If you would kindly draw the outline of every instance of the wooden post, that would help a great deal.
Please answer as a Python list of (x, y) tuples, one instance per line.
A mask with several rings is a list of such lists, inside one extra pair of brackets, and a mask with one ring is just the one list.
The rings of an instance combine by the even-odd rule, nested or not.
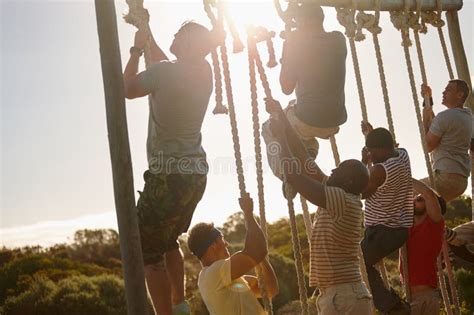
[(148, 305), (144, 277), (144, 270), (135, 204), (131, 158), (128, 138), (122, 70), (117, 29), (116, 14), (114, 0), (95, 0), (96, 14), (98, 30), (106, 110), (109, 145), (111, 158), (115, 200), (118, 224), (122, 263), (126, 289), (127, 309), (129, 315), (139, 315), (148, 314)]
[[(458, 77), (463, 80), (467, 82), (472, 91), (472, 86), (470, 74), (461, 34), (458, 15), (457, 11), (448, 11), (446, 13), (449, 33), (451, 45), (457, 71)], [(467, 105), (474, 111), (474, 99), (471, 92), (471, 98), (467, 101)]]
[[(472, 91), (472, 84), (469, 69), (465, 52), (459, 23), (459, 19), (457, 11), (447, 11), (446, 14), (451, 45), (457, 71), (458, 77), (463, 80), (466, 81), (471, 89), (471, 93), (469, 98), (466, 102), (466, 104), (474, 113), (474, 97)], [(471, 181), (473, 180), (474, 172), (474, 155), (471, 150)], [(474, 220), (474, 198), (471, 206), (472, 216), (472, 220)], [(471, 184), (471, 196), (474, 196), (474, 184)]]

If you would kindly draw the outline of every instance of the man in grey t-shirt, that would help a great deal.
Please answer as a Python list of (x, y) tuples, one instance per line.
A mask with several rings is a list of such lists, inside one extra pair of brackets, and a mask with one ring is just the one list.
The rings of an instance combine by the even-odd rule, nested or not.
[[(194, 22), (185, 22), (176, 34), (170, 50), (178, 58), (171, 62), (157, 45), (152, 36), (142, 31), (136, 32), (134, 45), (130, 50), (130, 58), (124, 72), (125, 95), (129, 99), (149, 95), (151, 99), (149, 111), (147, 149), (148, 169), (144, 175), (145, 185), (137, 203), (141, 243), (147, 285), (155, 310), (163, 315), (180, 314), (190, 314), (189, 307), (184, 299), (184, 274), (183, 259), (177, 238), (188, 229), (195, 209), (205, 190), (208, 169), (205, 152), (201, 145), (201, 127), (212, 90), (212, 73), (209, 65), (205, 58), (214, 43), (211, 32), (203, 26)], [(139, 59), (148, 40), (150, 47), (150, 66), (146, 71), (138, 73)]]
[[(439, 112), (435, 117), (430, 103), (423, 108), (423, 123), (426, 135), (427, 150), (432, 153), (434, 175), (434, 189), (447, 201), (453, 200), (464, 192), (467, 186), (467, 179), (470, 175), (471, 165), (469, 154), (472, 130), (472, 117), (470, 109), (463, 106), (469, 95), (470, 90), (466, 82), (461, 80), (450, 80), (443, 93), (442, 104), (446, 106), (446, 110)], [(422, 85), (422, 96), (427, 99), (432, 97), (432, 92), (430, 86)]]

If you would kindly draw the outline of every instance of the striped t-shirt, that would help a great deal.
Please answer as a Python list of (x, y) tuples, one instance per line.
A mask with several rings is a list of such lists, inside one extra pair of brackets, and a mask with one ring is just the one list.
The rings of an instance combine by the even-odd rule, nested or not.
[(325, 288), (333, 285), (357, 282), (361, 281), (361, 277), (358, 254), (361, 238), (362, 220), (362, 204), (360, 196), (348, 193), (342, 189), (337, 187), (325, 186), (326, 204), (326, 208), (321, 207), (317, 210), (311, 236), (310, 261), (310, 286), (314, 287)]
[(405, 149), (398, 149), (398, 156), (389, 159), (382, 163), (376, 164), (384, 167), (386, 174), (385, 182), (380, 186), (374, 194), (366, 199), (365, 206), (365, 226), (369, 226), (382, 225), (393, 228), (405, 227), (410, 228), (413, 223), (413, 188), (409, 155)]

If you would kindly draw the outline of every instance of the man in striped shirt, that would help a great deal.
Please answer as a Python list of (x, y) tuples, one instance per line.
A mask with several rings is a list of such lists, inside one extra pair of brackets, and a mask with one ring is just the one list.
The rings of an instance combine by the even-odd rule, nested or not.
[(403, 246), (408, 237), (408, 230), (413, 224), (413, 188), (409, 156), (406, 150), (395, 148), (393, 138), (390, 132), (383, 128), (373, 129), (371, 124), (362, 122), (362, 130), (366, 138), (366, 145), (363, 151), (362, 162), (367, 165), (372, 161), (369, 183), (362, 195), (366, 200), (365, 205), (365, 233), (361, 245), (364, 257), (369, 283), (376, 308), (383, 313), (396, 314), (410, 314), (410, 305), (400, 299), (394, 291), (386, 288), (378, 271), (375, 267), (376, 263)]
[(366, 187), (369, 177), (368, 171), (362, 163), (356, 160), (347, 160), (343, 162), (327, 177), (310, 157), (304, 146), (290, 125), (278, 102), (266, 99), (267, 109), (271, 114), (270, 127), (278, 140), (278, 144), (281, 149), (282, 166), (287, 182), (311, 203), (320, 206), (316, 213), (311, 237), (310, 258), (310, 286), (317, 286), (320, 291), (317, 301), (318, 314), (326, 315), (333, 314), (370, 314), (372, 306), (370, 294), (361, 277), (358, 254), (362, 222), (362, 210), (361, 193)]

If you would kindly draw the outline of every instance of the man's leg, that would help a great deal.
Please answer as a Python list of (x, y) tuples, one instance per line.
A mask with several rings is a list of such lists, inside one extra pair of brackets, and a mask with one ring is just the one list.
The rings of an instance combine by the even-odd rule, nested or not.
[(155, 314), (162, 315), (172, 315), (171, 292), (171, 287), (164, 261), (162, 262), (145, 266), (145, 274), (148, 291), (153, 303)]
[(184, 263), (182, 254), (179, 248), (170, 251), (165, 254), (166, 265), (166, 269), (168, 276), (171, 289), (171, 300), (173, 305), (178, 305), (184, 301)]
[(361, 243), (369, 281), (375, 307), (382, 312), (387, 312), (399, 302), (399, 297), (392, 291), (386, 288), (379, 272), (375, 267), (375, 264), (383, 258), (399, 248), (406, 242), (408, 235), (408, 230), (405, 228), (389, 228), (382, 225), (378, 225), (376, 226), (366, 228), (364, 238)]

